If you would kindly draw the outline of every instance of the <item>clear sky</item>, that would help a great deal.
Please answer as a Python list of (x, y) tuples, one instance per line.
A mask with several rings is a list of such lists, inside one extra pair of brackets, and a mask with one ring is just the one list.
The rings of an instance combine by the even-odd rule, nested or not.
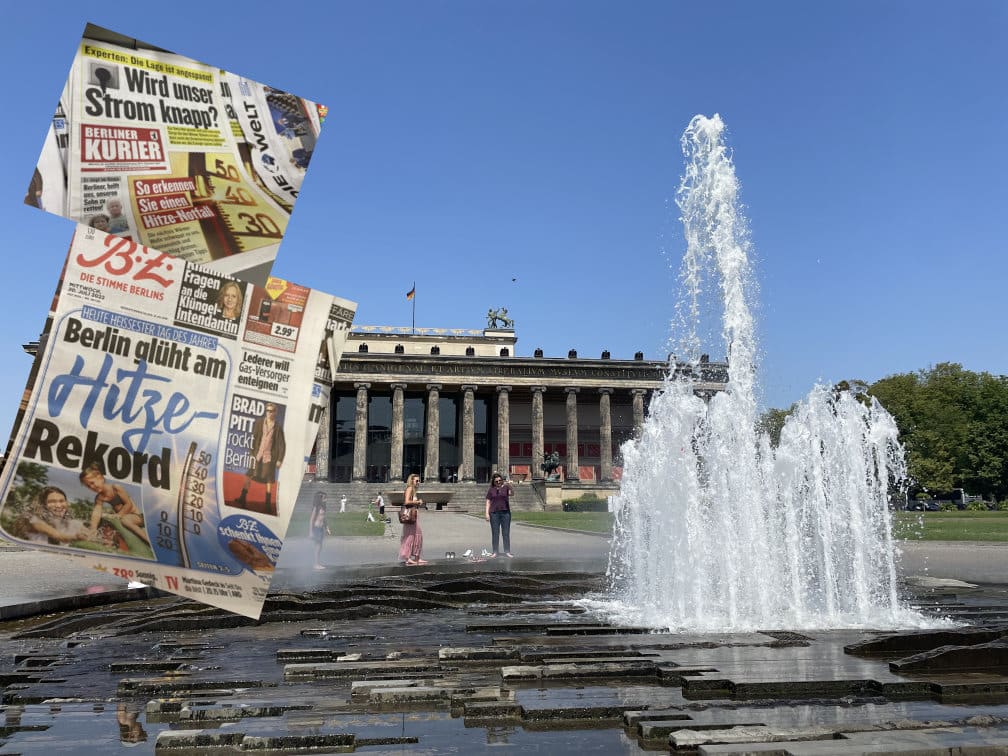
[(277, 275), (358, 301), (358, 324), (409, 326), (412, 311), (404, 296), (415, 281), (417, 327), (483, 328), (488, 308), (507, 307), (517, 326), (519, 356), (542, 347), (547, 356), (597, 356), (605, 348), (616, 358), (666, 357), (677, 271), (684, 244), (673, 200), (683, 166), (678, 139), (694, 113), (720, 114), (726, 123), (751, 227), (760, 291), (761, 380), (766, 405), (782, 407), (802, 397), (816, 380), (875, 379), (953, 360), (972, 370), (1008, 374), (1005, 303), (1008, 149), (1008, 5), (1000, 0), (961, 2), (622, 2), (518, 0), (279, 3), (174, 0), (166, 3), (20, 3), (5, 9), (0, 54), (8, 110), (0, 221), (6, 227), (0, 426), (10, 428), (30, 364), (19, 345), (37, 338), (72, 231), (73, 224), (21, 204), (45, 131), (80, 35), (88, 21), (326, 104), (329, 115), (274, 270)]

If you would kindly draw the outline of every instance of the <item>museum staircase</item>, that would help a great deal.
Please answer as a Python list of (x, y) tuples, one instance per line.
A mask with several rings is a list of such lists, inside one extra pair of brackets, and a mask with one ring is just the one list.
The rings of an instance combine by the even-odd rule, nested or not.
[[(327, 494), (329, 511), (339, 512), (340, 497), (346, 494), (348, 511), (366, 512), (369, 504), (382, 492), (388, 510), (397, 511), (403, 501), (404, 484), (378, 483), (340, 483), (316, 481), (305, 481), (302, 486), (298, 498), (297, 507), (310, 506), (315, 492), (322, 491)], [(427, 503), (429, 512), (446, 512), (467, 513), (480, 516), (484, 513), (487, 483), (420, 483), (419, 497)], [(543, 511), (543, 502), (531, 484), (523, 483), (514, 486), (514, 494), (511, 498), (511, 508), (516, 511)]]

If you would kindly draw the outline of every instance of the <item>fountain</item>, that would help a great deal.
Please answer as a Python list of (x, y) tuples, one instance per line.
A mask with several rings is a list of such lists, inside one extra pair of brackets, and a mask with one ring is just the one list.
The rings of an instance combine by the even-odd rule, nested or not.
[(681, 274), (686, 294), (679, 309), (687, 326), (680, 346), (695, 361), (700, 342), (697, 331), (705, 284), (715, 275), (723, 306), (722, 333), (729, 365), (726, 389), (706, 399), (695, 395), (695, 366), (672, 371), (652, 403), (641, 435), (623, 446), (624, 470), (608, 573), (613, 598), (602, 602), (601, 609), (616, 621), (672, 630), (731, 631), (919, 626), (925, 619), (901, 605), (897, 591), (897, 550), (892, 537), (889, 491), (905, 477), (903, 454), (892, 417), (873, 398), (866, 404), (847, 392), (816, 386), (787, 420), (777, 449), (757, 430), (756, 359), (748, 234), (738, 201), (739, 188), (720, 117), (695, 116), (681, 138), (687, 165), (677, 198), (688, 243)]

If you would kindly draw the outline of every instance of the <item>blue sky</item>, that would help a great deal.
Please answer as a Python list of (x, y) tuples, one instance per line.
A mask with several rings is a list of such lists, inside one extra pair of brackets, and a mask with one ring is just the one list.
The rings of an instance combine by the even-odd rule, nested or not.
[(274, 270), (275, 274), (358, 301), (358, 324), (410, 325), (411, 309), (404, 296), (415, 280), (417, 326), (482, 328), (487, 308), (507, 307), (517, 323), (518, 354), (597, 355), (606, 348), (617, 358), (666, 356), (683, 240), (673, 200), (683, 166), (678, 137), (695, 113), (720, 113), (727, 125), (751, 228), (760, 290), (761, 381), (767, 406), (788, 406), (819, 380), (874, 379), (947, 361), (998, 374), (1008, 373), (1006, 286), (1008, 5), (1002, 2), (563, 2), (518, 0), (304, 4), (175, 2), (23, 5), (6, 10), (0, 50), (8, 109), (0, 220), (7, 230), (5, 303), (10, 323), (3, 329), (0, 426), (10, 428), (30, 364), (19, 345), (38, 336), (73, 225), (21, 204), (47, 124), (81, 32), (88, 21), (327, 104), (331, 110)]

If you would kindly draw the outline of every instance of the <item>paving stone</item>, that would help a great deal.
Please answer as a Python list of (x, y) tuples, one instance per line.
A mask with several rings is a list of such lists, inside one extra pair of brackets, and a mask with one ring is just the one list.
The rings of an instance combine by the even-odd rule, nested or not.
[(537, 665), (518, 665), (501, 668), (501, 677), (506, 680), (533, 679), (569, 679), (619, 677), (623, 678), (636, 677), (657, 677), (657, 667), (652, 660), (613, 663), (599, 662), (547, 664)]
[(307, 648), (303, 649), (278, 649), (276, 653), (276, 662), (283, 663), (301, 662), (304, 663), (318, 663), (335, 662), (344, 652), (335, 649), (325, 648)]
[(402, 672), (427, 673), (440, 671), (440, 664), (435, 661), (411, 660), (399, 660), (401, 661), (345, 662), (310, 664), (292, 664), (284, 665), (284, 680), (293, 680), (337, 678), (348, 678), (358, 676), (366, 678), (370, 675), (378, 676)]
[(467, 700), (463, 706), (463, 716), (467, 719), (480, 719), (499, 718), (521, 720), (525, 714), (522, 706), (511, 702), (481, 701), (472, 702)]
[(1008, 672), (1008, 640), (1000, 639), (989, 642), (965, 646), (953, 645), (944, 646), (889, 663), (890, 670), (895, 673), (964, 671), (979, 670), (990, 672)]
[(593, 624), (585, 624), (571, 623), (563, 625), (554, 624), (546, 628), (547, 635), (625, 635), (650, 634), (654, 632), (653, 628), (616, 626)]
[(368, 697), (372, 691), (388, 688), (395, 688), (429, 686), (433, 682), (428, 679), (405, 680), (403, 679), (393, 679), (391, 680), (383, 680), (351, 681), (351, 698)]
[(645, 656), (658, 658), (658, 654), (653, 651), (622, 648), (602, 649), (582, 648), (567, 650), (556, 648), (536, 648), (514, 649), (515, 653), (521, 661), (528, 663), (535, 662), (551, 662), (560, 660), (585, 659), (604, 661), (627, 658), (636, 658)]
[[(938, 728), (905, 731), (842, 733), (840, 739), (815, 743), (779, 743), (778, 747), (786, 745), (788, 753), (798, 756), (846, 756), (853, 753), (900, 756), (1003, 756), (1008, 750), (1008, 733), (998, 733), (972, 728)], [(724, 754), (732, 751), (705, 749), (701, 752)], [(971, 744), (967, 746), (957, 745), (965, 741)]]
[(723, 744), (778, 743), (792, 741), (823, 740), (834, 740), (836, 731), (830, 727), (792, 728), (779, 728), (764, 726), (733, 726), (720, 729), (683, 729), (672, 732), (669, 736), (669, 741), (673, 751), (697, 750), (701, 745), (714, 744)]
[(241, 740), (241, 751), (246, 752), (297, 753), (316, 753), (349, 752), (356, 749), (355, 736), (351, 734), (328, 734), (322, 735), (246, 736)]
[(761, 722), (747, 722), (733, 723), (721, 721), (717, 722), (677, 721), (671, 720), (658, 722), (642, 721), (639, 727), (639, 734), (641, 739), (650, 741), (663, 740), (676, 745), (679, 750), (694, 748), (687, 737), (686, 745), (679, 745), (678, 741), (672, 741), (672, 735), (684, 731), (692, 733), (702, 733), (708, 731), (719, 732), (742, 730), (758, 730), (767, 726)]
[[(337, 752), (347, 750), (478, 753), (497, 745), (502, 752), (542, 752), (627, 751), (669, 748), (669, 734), (690, 731), (708, 736), (699, 749), (712, 748), (711, 733), (772, 732), (791, 748), (835, 747), (845, 741), (800, 741), (828, 731), (849, 738), (859, 728), (884, 719), (894, 734), (912, 731), (925, 719), (948, 722), (947, 744), (962, 749), (980, 746), (1008, 727), (1007, 676), (985, 673), (891, 672), (895, 645), (873, 655), (853, 655), (843, 650), (881, 637), (870, 631), (799, 633), (788, 631), (704, 634), (640, 633), (634, 628), (611, 626), (584, 613), (564, 611), (560, 601), (543, 600), (549, 581), (486, 573), (477, 582), (420, 574), (386, 577), (326, 591), (331, 598), (284, 593), (261, 622), (217, 627), (214, 613), (184, 612), (185, 601), (164, 601), (169, 616), (187, 619), (180, 629), (149, 631), (152, 610), (139, 601), (126, 610), (97, 607), (72, 618), (44, 618), (45, 634), (33, 639), (13, 639), (27, 628), (0, 628), (0, 655), (7, 660), (20, 653), (39, 665), (9, 679), (2, 698), (20, 705), (8, 708), (7, 729), (0, 731), (0, 752), (39, 752), (49, 743), (100, 743), (90, 751), (105, 753), (119, 749), (117, 716), (122, 705), (133, 706), (149, 736), (148, 747), (164, 753)], [(521, 608), (508, 616), (509, 605), (466, 607), (466, 597), (482, 592), (506, 596)], [(356, 617), (302, 617), (314, 608), (353, 603), (362, 609)], [(401, 613), (403, 599), (419, 604), (430, 585), (441, 594), (424, 611)], [(469, 608), (503, 611), (475, 630)], [(170, 674), (136, 675), (134, 665), (149, 672), (164, 664), (181, 665)], [(757, 743), (727, 744), (738, 752), (764, 749)], [(977, 588), (963, 604), (973, 606), (988, 596)], [(944, 602), (961, 600), (951, 595), (933, 603), (935, 614), (943, 614)], [(375, 599), (391, 592), (397, 594), (385, 606)], [(359, 661), (334, 661), (354, 653)]]
[(237, 732), (218, 732), (199, 730), (178, 730), (161, 732), (158, 736), (155, 745), (155, 753), (172, 751), (181, 752), (191, 752), (206, 751), (214, 749), (240, 748), (245, 733)]
[(677, 707), (672, 709), (653, 709), (630, 710), (624, 711), (623, 718), (624, 727), (631, 728), (635, 728), (640, 721), (650, 719), (656, 720), (671, 719), (690, 719), (689, 715), (684, 712), (683, 709)]
[(902, 655), (930, 650), (944, 646), (963, 646), (990, 642), (1004, 636), (1008, 631), (1000, 629), (965, 628), (956, 630), (924, 631), (886, 635), (846, 646), (843, 650), (849, 654), (861, 656), (879, 656)]
[(153, 696), (166, 693), (177, 693), (204, 690), (222, 691), (226, 694), (239, 690), (259, 688), (264, 686), (263, 681), (254, 679), (238, 680), (196, 679), (189, 677), (182, 677), (173, 679), (167, 678), (124, 679), (119, 682), (118, 691), (121, 695), (134, 696)]
[(438, 652), (439, 661), (466, 662), (493, 662), (510, 660), (518, 658), (518, 653), (515, 649), (504, 647), (457, 647), (453, 648), (441, 648)]
[(244, 704), (220, 707), (184, 706), (180, 708), (174, 721), (183, 722), (218, 721), (234, 721), (247, 718), (258, 718), (279, 717), (290, 711), (312, 709), (307, 705), (269, 705), (255, 706)]
[(733, 682), (732, 687), (732, 697), (736, 700), (820, 698), (841, 698), (846, 696), (873, 695), (878, 692), (878, 686), (874, 681), (861, 679), (855, 680), (833, 679), (829, 680), (785, 680), (769, 682)]
[(183, 669), (185, 665), (182, 661), (126, 661), (124, 662), (112, 662), (109, 666), (109, 671), (113, 673), (134, 672), (175, 671), (179, 671)]
[(523, 720), (528, 722), (569, 721), (573, 720), (582, 721), (614, 721), (621, 722), (627, 707), (613, 706), (587, 706), (583, 707), (572, 707), (533, 709), (523, 708)]
[[(684, 687), (688, 684), (693, 685), (695, 679), (700, 686), (706, 676), (715, 674), (719, 671), (711, 667), (687, 667), (660, 662), (656, 664), (659, 679), (666, 685)], [(715, 685), (707, 689), (712, 691), (721, 690), (720, 684), (728, 681), (716, 680), (708, 680)], [(699, 690), (700, 688), (695, 687), (691, 690)]]
[(638, 721), (634, 729), (636, 736), (644, 740), (667, 740), (670, 734), (675, 731), (696, 726), (697, 724), (690, 716), (683, 714), (651, 718), (645, 718)]
[(985, 675), (978, 674), (974, 676), (962, 675), (957, 680), (949, 681), (934, 681), (930, 684), (936, 696), (942, 701), (971, 700), (1003, 700), (1008, 701), (1008, 678), (1002, 677), (991, 678)]
[(465, 689), (454, 689), (450, 697), (450, 702), (453, 709), (459, 709), (466, 705), (487, 702), (513, 701), (513, 691), (503, 691), (500, 687), (491, 685)]

